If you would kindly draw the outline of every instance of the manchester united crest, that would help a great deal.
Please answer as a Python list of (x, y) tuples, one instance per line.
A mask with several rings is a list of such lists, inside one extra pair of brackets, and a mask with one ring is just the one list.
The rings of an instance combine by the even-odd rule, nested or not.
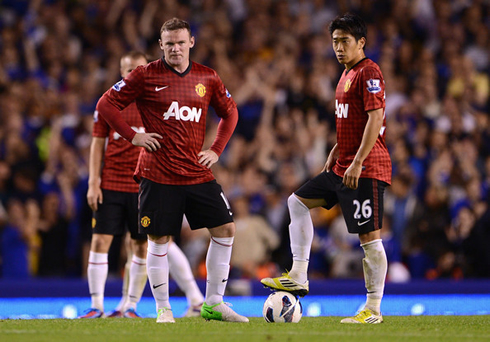
[(351, 86), (351, 80), (349, 79), (347, 79), (344, 86), (344, 92), (348, 92)]
[(150, 224), (151, 222), (149, 217), (147, 216), (145, 216), (141, 218), (141, 223), (142, 227), (147, 228)]
[(195, 86), (196, 93), (201, 97), (204, 97), (206, 93), (206, 89), (204, 85), (200, 83)]

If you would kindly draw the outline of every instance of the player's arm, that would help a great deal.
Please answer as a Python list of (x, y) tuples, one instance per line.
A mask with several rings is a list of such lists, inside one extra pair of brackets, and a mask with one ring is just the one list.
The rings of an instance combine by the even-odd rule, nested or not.
[(98, 102), (96, 108), (99, 113), (112, 128), (124, 138), (132, 143), (133, 145), (143, 147), (150, 151), (155, 151), (161, 147), (161, 146), (157, 139), (162, 139), (162, 136), (156, 133), (136, 133), (120, 114), (120, 110), (109, 100), (109, 96), (106, 92)]
[(344, 174), (343, 183), (349, 188), (356, 189), (358, 185), (358, 181), (362, 171), (362, 164), (369, 154), (374, 146), (378, 137), (383, 124), (384, 112), (383, 108), (379, 108), (379, 109), (368, 111), (368, 120), (365, 128), (360, 146), (353, 161)]
[(106, 139), (101, 137), (92, 137), (92, 140), (90, 148), (89, 165), (89, 175), (87, 197), (88, 204), (93, 211), (96, 211), (98, 208), (98, 204), (101, 204), (103, 200), (102, 192), (100, 186), (100, 177), (101, 173), (103, 156), (104, 156), (105, 142)]
[(322, 172), (327, 171), (325, 172), (330, 172), (335, 163), (338, 158), (339, 154), (338, 149), (338, 144), (337, 145), (336, 143), (330, 152), (327, 158), (327, 160), (323, 169)]
[(231, 97), (218, 75), (215, 72), (216, 89), (213, 93), (211, 103), (217, 114), (221, 119), (218, 126), (216, 136), (214, 141), (209, 150), (200, 151), (198, 155), (199, 159), (199, 163), (209, 168), (218, 161), (219, 157), (225, 148), (233, 133), (238, 121), (238, 112), (235, 101)]
[(215, 139), (211, 147), (207, 150), (201, 151), (198, 155), (199, 159), (199, 163), (209, 168), (215, 163), (217, 162), (226, 145), (231, 137), (237, 124), (238, 120), (238, 112), (235, 106), (233, 109), (229, 111), (229, 115), (225, 117), (222, 117), (218, 125), (217, 132)]

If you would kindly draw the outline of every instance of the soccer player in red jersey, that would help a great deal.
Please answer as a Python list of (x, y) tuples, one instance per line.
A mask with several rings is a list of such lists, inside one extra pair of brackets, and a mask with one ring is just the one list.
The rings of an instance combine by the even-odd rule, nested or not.
[[(123, 297), (116, 310), (108, 316), (134, 318), (139, 317), (135, 310), (144, 289), (147, 278), (146, 265), (147, 235), (138, 232), (138, 185), (133, 178), (139, 155), (142, 149), (133, 145), (124, 139), (108, 125), (106, 121), (95, 112), (89, 166), (89, 188), (87, 194), (88, 204), (94, 212), (91, 248), (87, 273), (92, 303), (91, 308), (79, 318), (97, 318), (104, 317), (104, 291), (108, 270), (108, 254), (114, 235), (126, 235), (126, 225), (130, 235), (130, 246), (123, 287)], [(173, 243), (169, 247), (169, 262), (173, 278), (186, 295), (189, 305), (186, 316), (196, 315), (196, 308), (200, 308), (204, 298), (197, 285), (186, 257), (177, 245)], [(135, 68), (148, 63), (145, 54), (134, 51), (126, 54), (120, 60), (121, 74), (124, 78)], [(121, 112), (122, 118), (137, 132), (145, 132), (136, 104), (132, 103)]]
[(340, 204), (349, 233), (358, 234), (365, 255), (363, 266), (367, 295), (366, 305), (356, 316), (343, 319), (340, 323), (379, 323), (383, 321), (380, 309), (387, 270), (387, 259), (380, 235), (383, 213), (383, 196), (385, 187), (391, 183), (391, 161), (385, 142), (385, 107), (384, 80), (378, 65), (366, 57), (364, 51), (367, 33), (366, 25), (358, 16), (347, 14), (331, 22), (329, 29), (332, 38), (333, 48), (338, 60), (345, 68), (336, 89), (336, 113), (337, 143), (331, 150), (323, 170), (319, 175), (310, 180), (289, 197), (288, 204), (291, 221), (289, 228), (293, 258), (293, 263), (291, 271), (278, 278), (265, 278), (260, 281), (266, 286), (275, 289), (288, 291), (304, 297), (309, 291), (307, 276), (308, 263), (313, 235), (313, 226), (309, 210), (318, 207), (332, 208), (336, 203)]
[[(163, 58), (137, 68), (106, 92), (98, 102), (97, 109), (104, 119), (123, 137), (134, 145), (143, 147), (134, 176), (139, 183), (139, 219), (140, 231), (148, 234), (147, 273), (157, 306), (157, 323), (171, 323), (175, 322), (169, 301), (168, 284), (169, 271), (167, 255), (170, 236), (180, 234), (182, 220), (184, 213), (192, 229), (207, 228), (212, 236), (206, 259), (207, 281), (205, 300), (201, 310), (201, 316), (208, 319), (236, 322), (248, 322), (247, 318), (236, 313), (222, 301), (228, 278), (235, 227), (228, 202), (209, 168), (218, 160), (234, 130), (238, 119), (236, 104), (215, 71), (188, 59), (195, 42), (187, 22), (174, 18), (165, 22), (161, 28), (159, 44), (164, 54)], [(209, 105), (213, 107), (220, 119), (215, 140), (209, 149), (202, 150), (206, 128), (206, 118)], [(132, 102), (136, 103), (147, 133), (135, 132), (123, 119), (120, 112)]]

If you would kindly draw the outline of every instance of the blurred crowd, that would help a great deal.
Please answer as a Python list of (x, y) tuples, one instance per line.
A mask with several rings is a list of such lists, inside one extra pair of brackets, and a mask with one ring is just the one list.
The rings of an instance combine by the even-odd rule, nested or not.
[[(309, 178), (320, 172), (335, 141), (334, 98), (336, 84), (343, 70), (335, 58), (327, 28), (330, 20), (347, 11), (359, 14), (368, 24), (366, 55), (380, 65), (386, 84), (387, 142), (393, 161), (393, 184), (386, 191), (383, 238), (390, 265), (388, 281), (397, 282), (419, 279), (490, 277), (490, 136), (490, 4), (488, 0), (180, 0), (5, 0), (0, 3), (0, 265), (1, 278), (50, 277), (84, 277), (89, 246), (92, 214), (86, 202), (89, 151), (94, 108), (101, 94), (120, 79), (119, 58), (130, 50), (146, 51), (151, 61), (161, 57), (158, 41), (161, 23), (175, 16), (189, 21), (197, 41), (190, 58), (215, 69), (238, 104), (240, 119), (234, 135), (213, 171), (232, 205), (237, 228), (230, 276), (236, 278), (255, 279), (282, 272), (290, 267), (287, 197)], [(316, 229), (309, 271), (311, 278), (362, 278), (362, 252), (356, 236), (348, 235), (339, 207), (329, 211), (321, 209), (311, 211)], [(185, 225), (178, 242), (188, 256), (197, 277), (204, 277), (203, 257), (209, 241), (206, 231), (191, 231)], [(217, 116), (209, 112), (207, 146), (211, 144), (217, 125)], [(122, 269), (117, 249), (111, 268), (116, 274)]]

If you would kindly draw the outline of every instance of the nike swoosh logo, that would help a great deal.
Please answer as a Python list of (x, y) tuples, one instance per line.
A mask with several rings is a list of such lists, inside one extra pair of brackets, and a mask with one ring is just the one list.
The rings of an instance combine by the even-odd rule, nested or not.
[(369, 222), (371, 220), (368, 220), (363, 222), (361, 223), (362, 222), (358, 222), (358, 226), (361, 226)]
[(160, 287), (166, 284), (167, 283), (160, 283), (162, 284), (154, 285), (153, 284), (153, 289), (159, 288)]
[(155, 91), (157, 91), (157, 92), (162, 90), (168, 88), (168, 86), (165, 86), (161, 87), (155, 87)]
[(214, 311), (212, 309), (208, 308), (202, 308), (202, 310), (209, 314), (213, 314)]

